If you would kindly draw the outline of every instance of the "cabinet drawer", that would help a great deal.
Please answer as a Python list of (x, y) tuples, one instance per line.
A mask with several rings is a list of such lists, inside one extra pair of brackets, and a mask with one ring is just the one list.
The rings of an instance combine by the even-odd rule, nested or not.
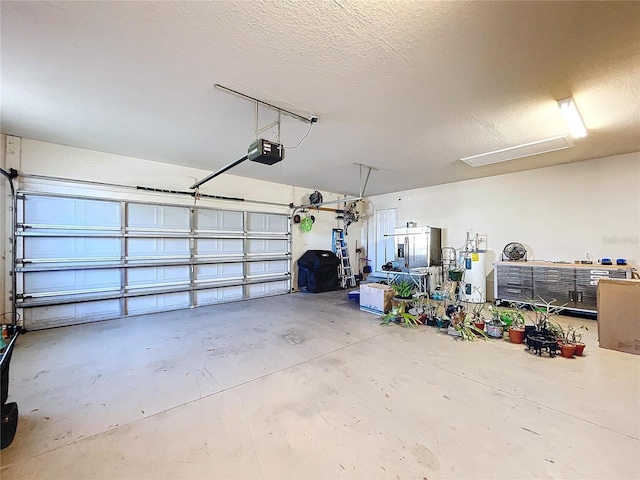
[(533, 274), (534, 282), (540, 281), (549, 283), (556, 282), (573, 282), (575, 277), (575, 268), (565, 268), (543, 267), (540, 268), (534, 268)]
[(533, 289), (529, 287), (511, 286), (505, 285), (498, 285), (498, 298), (501, 300), (509, 300), (525, 302), (533, 298)]
[(499, 275), (503, 274), (508, 275), (530, 275), (531, 273), (532, 267), (524, 266), (502, 265), (497, 265), (496, 268)]
[(616, 269), (612, 269), (609, 274), (609, 278), (623, 278), (621, 279), (627, 278), (631, 278), (630, 275), (630, 270)]
[(533, 287), (533, 280), (531, 275), (527, 276), (506, 275), (504, 276), (498, 276), (498, 284), (501, 285), (512, 286), (529, 287)]
[(496, 267), (496, 277), (498, 285), (511, 285), (529, 287), (533, 286), (532, 267), (514, 266), (501, 266)]
[(627, 274), (625, 270), (621, 269), (593, 268), (589, 269), (577, 269), (576, 274), (576, 279), (583, 280), (598, 280), (602, 278), (626, 278)]

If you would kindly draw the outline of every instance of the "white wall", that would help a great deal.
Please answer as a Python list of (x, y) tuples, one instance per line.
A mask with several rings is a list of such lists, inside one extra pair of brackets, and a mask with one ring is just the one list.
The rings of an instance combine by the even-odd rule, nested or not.
[[(22, 174), (33, 174), (133, 186), (144, 186), (185, 191), (189, 191), (189, 186), (210, 173), (209, 171), (156, 162), (26, 139), (22, 139), (21, 146), (20, 165), (14, 167)], [(201, 193), (207, 194), (272, 202), (288, 205), (291, 200), (291, 186), (244, 178), (229, 174), (225, 174), (203, 185), (200, 189)], [(190, 203), (194, 200), (188, 196), (160, 195), (146, 193), (132, 194), (130, 190), (109, 189), (119, 195), (126, 191), (126, 198), (139, 197), (148, 199), (151, 194), (161, 198), (165, 201)], [(45, 185), (45, 182), (21, 178), (21, 188), (29, 188), (35, 185)], [(203, 203), (229, 208), (234, 208), (230, 203), (204, 199)], [(81, 190), (105, 191), (105, 187), (99, 186), (93, 188), (82, 185)], [(259, 210), (283, 211), (283, 207), (271, 207), (262, 205)]]
[[(4, 177), (0, 179), (0, 224), (0, 239), (1, 237), (0, 250), (2, 253), (2, 258), (0, 264), (0, 271), (3, 272), (0, 284), (0, 303), (3, 307), (3, 316), (2, 321), (7, 323), (13, 320), (9, 314), (12, 310), (11, 297), (7, 292), (11, 292), (12, 282), (12, 241), (13, 237), (12, 226), (12, 203), (10, 183)], [(15, 137), (10, 137), (3, 134), (0, 137), (0, 164), (4, 170), (8, 170), (13, 167), (20, 154), (20, 139)], [(17, 190), (18, 186), (17, 181), (14, 180), (14, 186)]]
[[(7, 181), (4, 177), (0, 179), (0, 210), (2, 212), (0, 223), (0, 237), (4, 245), (0, 250), (1, 257), (0, 262), (0, 272), (3, 272), (0, 276), (0, 301), (4, 312), (11, 311), (10, 298), (4, 293), (11, 289), (5, 284), (9, 281), (10, 262), (6, 262), (6, 256), (10, 251), (5, 247), (10, 241), (7, 236), (7, 223), (12, 216), (7, 210), (10, 203), (10, 189)], [(0, 168), (6, 169), (6, 147), (5, 149), (6, 135), (0, 134)]]
[[(17, 179), (17, 188), (28, 190), (68, 193), (72, 194), (188, 205), (193, 203), (193, 197), (137, 191), (129, 187), (142, 186), (174, 190), (189, 191), (189, 186), (212, 172), (135, 158), (2, 135), (2, 167), (15, 168), (22, 176)], [(207, 199), (198, 200), (201, 205), (219, 208), (291, 214), (290, 204), (308, 203), (308, 196), (314, 189), (268, 182), (225, 174), (203, 185), (200, 193), (237, 198), (245, 198), (246, 202), (235, 202)], [(342, 226), (331, 212), (314, 212), (316, 222), (310, 233), (302, 233), (296, 225), (292, 229), (293, 287), (297, 285), (297, 268), (295, 262), (307, 249), (331, 249), (331, 230)], [(6, 273), (0, 285), (0, 299), (6, 310), (11, 308), (7, 292), (11, 287)], [(0, 178), (0, 193), (5, 204), (1, 205), (4, 221), (9, 214), (6, 199), (9, 191), (7, 182)], [(79, 180), (97, 184), (65, 183), (28, 177), (37, 175)], [(17, 146), (16, 153), (5, 157), (6, 140)], [(360, 233), (357, 224), (350, 228), (349, 240), (359, 238)], [(322, 192), (325, 200), (340, 199), (338, 195)], [(5, 244), (2, 252), (6, 255), (8, 234), (1, 235)], [(124, 185), (122, 188), (103, 185), (99, 183)], [(9, 262), (3, 260), (3, 266), (10, 269)], [(271, 202), (279, 205), (264, 204), (258, 202)]]
[(604, 257), (625, 258), (634, 266), (640, 263), (640, 151), (630, 154), (573, 163), (510, 174), (376, 196), (369, 198), (376, 209), (398, 208), (398, 226), (410, 221), (444, 228), (443, 245), (458, 247), (464, 245), (467, 229), (488, 236), (487, 274), (492, 270), (491, 262), (498, 258), (506, 243), (516, 241), (526, 245), (529, 259), (544, 260), (582, 260), (589, 251), (594, 260)]

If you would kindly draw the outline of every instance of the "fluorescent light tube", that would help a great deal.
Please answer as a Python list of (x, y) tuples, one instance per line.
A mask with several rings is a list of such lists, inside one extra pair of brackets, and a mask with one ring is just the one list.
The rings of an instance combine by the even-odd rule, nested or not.
[(587, 131), (579, 113), (572, 98), (570, 97), (565, 99), (558, 101), (559, 108), (563, 118), (568, 127), (573, 138), (581, 138), (586, 137)]
[(477, 167), (502, 162), (549, 152), (573, 147), (573, 142), (566, 136), (559, 136), (550, 138), (490, 152), (462, 158), (460, 159), (469, 165)]

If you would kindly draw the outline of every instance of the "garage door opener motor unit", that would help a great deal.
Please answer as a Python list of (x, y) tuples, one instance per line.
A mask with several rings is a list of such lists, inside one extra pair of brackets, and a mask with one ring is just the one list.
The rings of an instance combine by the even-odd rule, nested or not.
[(284, 150), (281, 144), (276, 143), (263, 139), (259, 139), (250, 145), (247, 156), (249, 160), (268, 165), (272, 165), (283, 160), (284, 156)]

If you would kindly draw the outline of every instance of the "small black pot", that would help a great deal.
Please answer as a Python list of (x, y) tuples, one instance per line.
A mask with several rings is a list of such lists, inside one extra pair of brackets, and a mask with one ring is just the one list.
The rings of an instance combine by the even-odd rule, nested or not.
[(450, 322), (448, 319), (444, 319), (439, 317), (436, 317), (436, 326), (439, 328), (446, 328), (448, 327)]
[(426, 325), (428, 326), (435, 327), (436, 325), (436, 318), (432, 316), (428, 316), (426, 321)]

